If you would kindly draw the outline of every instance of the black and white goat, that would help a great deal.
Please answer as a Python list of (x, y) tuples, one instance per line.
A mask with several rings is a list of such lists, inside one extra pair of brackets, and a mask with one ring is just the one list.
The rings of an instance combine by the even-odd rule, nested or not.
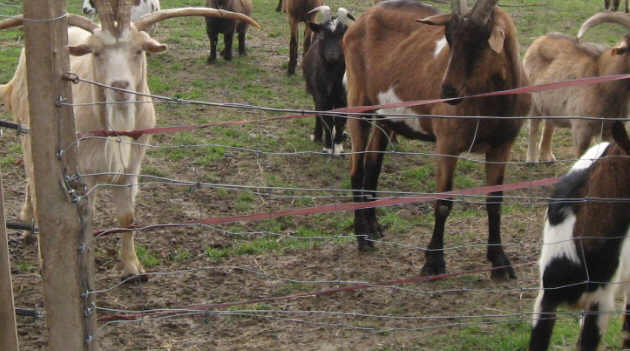
[[(134, 21), (140, 17), (146, 14), (155, 12), (160, 10), (160, 0), (135, 0), (132, 2), (131, 15), (131, 20)], [(96, 15), (96, 9), (93, 2), (95, 0), (83, 0), (82, 9), (84, 14), (92, 16)]]
[[(585, 313), (581, 324), (582, 328), (577, 347), (578, 350), (596, 350), (615, 305), (615, 297), (623, 292), (625, 299), (625, 309), (623, 328), (623, 349), (630, 347), (630, 262), (630, 241), (626, 240), (630, 225), (630, 201), (622, 200), (630, 198), (630, 140), (622, 123), (618, 121), (613, 124), (614, 143), (602, 143), (590, 148), (561, 180), (557, 185), (547, 210), (543, 233), (543, 246), (539, 262), (541, 289), (534, 306), (534, 316), (529, 351), (547, 350), (555, 321), (557, 307), (564, 303), (584, 309)], [(591, 200), (583, 202), (584, 197)]]
[[(340, 7), (337, 12), (336, 18), (332, 16), (330, 6), (320, 6), (313, 9), (308, 13), (320, 12), (324, 16), (321, 23), (308, 22), (307, 24), (316, 35), (313, 42), (304, 56), (302, 65), (303, 73), (306, 83), (306, 91), (312, 95), (317, 110), (328, 110), (347, 106), (346, 92), (342, 82), (345, 71), (345, 60), (341, 42), (348, 27), (355, 18), (344, 8)], [(324, 133), (323, 150), (328, 153), (339, 154), (343, 151), (343, 132), (347, 121), (344, 117), (328, 115), (317, 115), (314, 132), (310, 139), (318, 142), (322, 142), (322, 132)]]

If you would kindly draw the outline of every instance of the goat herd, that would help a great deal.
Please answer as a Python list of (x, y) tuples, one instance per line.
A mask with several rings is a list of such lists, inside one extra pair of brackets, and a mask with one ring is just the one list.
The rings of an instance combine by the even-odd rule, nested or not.
[[(387, 0), (376, 4), (356, 19), (342, 7), (335, 14), (320, 0), (280, 0), (277, 7), (288, 14), (291, 31), (288, 72), (294, 74), (297, 62), (297, 24), (305, 21), (303, 70), (307, 91), (313, 96), (317, 110), (442, 98), (446, 102), (375, 110), (381, 116), (404, 113), (452, 116), (493, 116), (498, 118), (431, 118), (397, 119), (362, 117), (347, 120), (352, 148), (350, 173), (354, 202), (373, 201), (385, 150), (394, 134), (435, 143), (438, 157), (436, 192), (452, 191), (457, 158), (451, 156), (467, 151), (485, 153), (487, 185), (502, 185), (510, 151), (523, 122), (518, 116), (581, 116), (626, 117), (629, 87), (626, 80), (555, 90), (537, 94), (504, 95), (470, 99), (460, 97), (576, 78), (630, 72), (630, 37), (626, 36), (613, 48), (580, 40), (584, 33), (598, 24), (612, 22), (630, 28), (630, 15), (612, 12), (597, 13), (583, 24), (577, 37), (554, 33), (537, 38), (520, 60), (517, 28), (509, 14), (497, 6), (498, 0), (478, 0), (470, 10), (465, 0), (452, 0), (452, 13), (445, 13), (414, 0)], [(536, 302), (529, 350), (547, 350), (558, 305), (565, 303), (586, 309), (578, 345), (579, 350), (596, 350), (619, 292), (626, 298), (623, 347), (630, 347), (630, 283), (630, 244), (624, 240), (630, 225), (630, 192), (630, 140), (621, 121), (545, 119), (543, 138), (537, 151), (538, 119), (531, 120), (527, 161), (552, 161), (551, 138), (554, 127), (570, 127), (579, 160), (556, 187), (548, 208), (543, 231), (544, 243), (539, 263), (541, 289)], [(73, 86), (73, 101), (79, 104), (102, 100), (109, 103), (74, 107), (77, 131), (146, 129), (156, 126), (155, 110), (148, 97), (124, 93), (126, 89), (148, 94), (146, 52), (155, 53), (167, 48), (145, 31), (164, 19), (182, 16), (205, 16), (211, 47), (208, 63), (216, 62), (218, 33), (224, 35), (223, 59), (231, 60), (233, 33), (238, 32), (239, 54), (246, 55), (245, 35), (248, 25), (259, 26), (250, 16), (252, 8), (251, 0), (208, 0), (208, 7), (161, 10), (157, 0), (84, 1), (85, 14), (99, 13), (100, 23), (70, 13), (68, 36), (71, 70), (86, 79), (103, 83), (116, 89), (80, 83)], [(144, 135), (137, 140), (82, 140), (78, 157), (82, 172), (102, 175), (85, 179), (89, 186), (104, 183), (132, 185), (112, 189), (119, 226), (133, 225), (138, 176), (150, 136)], [(487, 258), (492, 262), (492, 279), (515, 279), (515, 273), (501, 245), (500, 227), (502, 191), (494, 191), (486, 199), (489, 227)], [(23, 51), (13, 79), (0, 87), (4, 107), (22, 124), (29, 125), (25, 55)], [(428, 275), (445, 273), (442, 236), (453, 202), (441, 199), (436, 201), (434, 231), (421, 273)], [(335, 154), (342, 152), (345, 117), (318, 116), (312, 139), (323, 142), (325, 151)], [(359, 250), (370, 250), (382, 234), (374, 207), (355, 211), (354, 226)], [(27, 182), (25, 202), (20, 215), (25, 222), (37, 217), (29, 136), (22, 138)], [(147, 280), (136, 254), (133, 231), (124, 236), (121, 256), (123, 277)], [(614, 142), (589, 147), (591, 137), (600, 131)], [(0, 22), (0, 29), (22, 25), (21, 16)], [(314, 22), (316, 13), (322, 13), (323, 22)]]

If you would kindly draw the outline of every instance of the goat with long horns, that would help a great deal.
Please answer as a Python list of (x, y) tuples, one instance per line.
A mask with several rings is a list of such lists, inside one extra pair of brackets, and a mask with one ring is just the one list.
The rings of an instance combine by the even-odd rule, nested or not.
[[(68, 39), (71, 71), (86, 80), (95, 81), (114, 88), (106, 88), (82, 82), (74, 85), (72, 90), (74, 103), (81, 106), (74, 106), (75, 121), (77, 132), (82, 133), (99, 130), (129, 130), (153, 128), (157, 122), (147, 82), (147, 62), (145, 52), (157, 53), (166, 50), (166, 46), (157, 41), (144, 31), (151, 25), (168, 18), (186, 16), (208, 16), (228, 18), (247, 22), (258, 28), (258, 24), (251, 18), (242, 14), (207, 8), (183, 8), (163, 10), (143, 16), (132, 22), (130, 18), (131, 1), (111, 1), (97, 0), (95, 4), (101, 21), (101, 26), (87, 18), (72, 14), (68, 14), (68, 23), (73, 26), (68, 29)], [(79, 167), (90, 190), (100, 184), (115, 184), (124, 186), (112, 188), (112, 195), (119, 226), (128, 227), (134, 223), (134, 211), (138, 180), (141, 165), (150, 136), (144, 135), (135, 140), (125, 137), (106, 138), (82, 140), (78, 145)], [(9, 83), (0, 86), (0, 98), (21, 123), (29, 125), (29, 112), (25, 54), (22, 50), (16, 73)], [(123, 278), (146, 280), (145, 272), (136, 255), (134, 244), (134, 231), (124, 233), (121, 257)], [(27, 179), (26, 196), (20, 217), (23, 221), (30, 222), (33, 218), (37, 219), (35, 194), (33, 183), (33, 166), (30, 150), (30, 140), (28, 135), (22, 138)], [(18, 17), (0, 22), (0, 30), (23, 24), (22, 18)], [(94, 206), (95, 200), (93, 194), (89, 199), (90, 206)], [(140, 93), (136, 95), (128, 91)]]

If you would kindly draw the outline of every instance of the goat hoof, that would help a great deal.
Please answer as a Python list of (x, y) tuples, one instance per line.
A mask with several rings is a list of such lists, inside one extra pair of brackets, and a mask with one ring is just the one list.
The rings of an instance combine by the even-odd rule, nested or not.
[(208, 58), (207, 63), (208, 64), (215, 64), (216, 62), (216, 58)]
[(509, 266), (499, 269), (498, 269), (491, 271), (491, 279), (495, 281), (505, 281), (513, 279), (516, 279), (516, 275), (512, 267), (512, 266), (507, 265)]
[(139, 274), (135, 275), (127, 275), (122, 277), (121, 280), (124, 284), (139, 284), (144, 283), (148, 281), (148, 276), (145, 274)]

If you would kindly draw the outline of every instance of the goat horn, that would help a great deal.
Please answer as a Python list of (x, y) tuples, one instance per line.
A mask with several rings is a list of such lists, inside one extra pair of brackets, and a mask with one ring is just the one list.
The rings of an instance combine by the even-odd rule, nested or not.
[(308, 10), (308, 14), (312, 14), (318, 12), (322, 13), (323, 19), (322, 23), (328, 22), (332, 17), (331, 10), (329, 6), (324, 5), (313, 8), (309, 12)]
[(347, 26), (350, 26), (355, 20), (355, 19), (348, 11), (348, 10), (342, 7), (339, 7), (337, 13), (337, 18), (343, 23)]
[(466, 13), (468, 9), (467, 6), (467, 0), (451, 0), (452, 13), (456, 15), (462, 15)]
[(494, 8), (498, 2), (498, 0), (478, 0), (475, 4), (472, 11), (471, 18), (477, 23), (482, 24), (486, 24), (490, 19), (492, 15)]
[(101, 21), (101, 26), (103, 30), (112, 33), (116, 37), (118, 37), (118, 32), (115, 23), (115, 18), (114, 9), (110, 1), (106, 0), (94, 0), (94, 5), (97, 11), (99, 17)]
[(616, 23), (622, 25), (630, 30), (630, 17), (628, 14), (617, 12), (599, 12), (588, 19), (583, 23), (577, 35), (577, 39), (581, 39), (588, 30), (602, 23)]
[(118, 11), (117, 15), (118, 29), (121, 34), (124, 31), (129, 28), (131, 20), (131, 14), (132, 0), (119, 0)]
[[(73, 14), (67, 14), (68, 21), (68, 25), (79, 27), (88, 31), (92, 32), (100, 27), (100, 26), (92, 21), (85, 17)], [(23, 15), (17, 16), (0, 22), (0, 30), (14, 27), (19, 26), (23, 24)]]
[(147, 14), (137, 19), (134, 23), (138, 30), (144, 30), (149, 26), (160, 21), (173, 17), (194, 16), (199, 16), (222, 17), (228, 19), (239, 20), (248, 23), (257, 28), (261, 29), (260, 25), (253, 19), (241, 13), (202, 7), (191, 7), (187, 8), (166, 9)]

